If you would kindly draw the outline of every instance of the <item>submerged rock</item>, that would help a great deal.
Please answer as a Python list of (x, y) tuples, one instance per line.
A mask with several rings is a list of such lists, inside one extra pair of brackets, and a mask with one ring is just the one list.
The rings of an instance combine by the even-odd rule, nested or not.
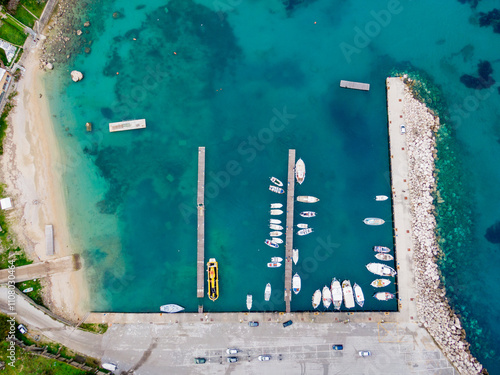
[(71, 72), (71, 77), (74, 82), (77, 82), (83, 79), (83, 74), (80, 72), (75, 70)]
[(500, 243), (500, 221), (497, 221), (496, 223), (489, 227), (486, 231), (485, 238), (491, 243), (497, 244)]
[(53, 64), (51, 63), (47, 63), (46, 65), (46, 69), (51, 70), (53, 69)]

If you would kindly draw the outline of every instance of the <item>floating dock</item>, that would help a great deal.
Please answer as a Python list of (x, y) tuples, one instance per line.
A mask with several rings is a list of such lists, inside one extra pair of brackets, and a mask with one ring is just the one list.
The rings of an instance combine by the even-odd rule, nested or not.
[(370, 84), (364, 83), (356, 82), (341, 80), (340, 83), (340, 87), (345, 88), (353, 89), (357, 90), (368, 91), (370, 90)]
[(294, 214), (294, 203), (295, 199), (294, 195), (295, 179), (295, 169), (296, 149), (289, 149), (288, 168), (287, 193), (286, 229), (286, 236), (285, 249), (286, 253), (285, 272), (284, 298), (286, 305), (286, 313), (290, 313), (291, 309), (290, 305), (292, 293), (292, 272), (293, 238), (294, 226), (293, 222)]
[(45, 228), (46, 251), (46, 255), (50, 256), (54, 255), (54, 240), (53, 229), (53, 225), (46, 225)]
[(144, 119), (140, 119), (138, 120), (131, 120), (119, 122), (111, 123), (109, 123), (109, 130), (110, 132), (114, 132), (132, 130), (141, 129), (146, 128), (146, 120)]
[(198, 172), (197, 205), (197, 221), (198, 219), (197, 228), (197, 298), (204, 298), (204, 271), (205, 267), (204, 256), (204, 234), (205, 230), (204, 223), (204, 209), (205, 211), (204, 202), (205, 176), (205, 147), (199, 147), (198, 154)]

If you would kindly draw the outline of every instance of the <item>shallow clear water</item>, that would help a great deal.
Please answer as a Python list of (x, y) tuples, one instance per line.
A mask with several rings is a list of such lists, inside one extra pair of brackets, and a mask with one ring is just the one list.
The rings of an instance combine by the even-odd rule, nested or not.
[[(85, 18), (91, 21), (92, 52), (74, 56), (69, 69), (80, 69), (86, 78), (77, 84), (69, 82), (69, 72), (61, 70), (47, 80), (63, 152), (68, 155), (60, 167), (64, 171), (71, 229), (89, 267), (94, 310), (101, 311), (155, 311), (164, 303), (179, 303), (194, 312), (200, 302), (207, 311), (243, 311), (247, 293), (254, 296), (254, 310), (283, 310), (283, 270), (265, 267), (271, 256), (284, 256), (284, 245), (275, 251), (263, 243), (268, 236), (269, 204), (286, 199), (268, 191), (269, 175), (286, 180), (288, 149), (294, 148), (307, 165), (307, 180), (295, 190), (298, 195), (315, 195), (322, 200), (311, 206), (297, 202), (297, 212), (312, 207), (319, 217), (307, 220), (315, 230), (312, 235), (294, 238), (301, 255), (296, 270), (302, 277), (302, 292), (292, 300), (292, 310), (310, 310), (312, 292), (330, 282), (332, 277), (359, 283), (365, 291), (365, 310), (396, 309), (396, 300), (385, 303), (374, 301), (369, 283), (375, 278), (364, 266), (375, 259), (371, 247), (376, 244), (392, 246), (390, 202), (374, 202), (374, 195), (390, 193), (385, 96), (385, 77), (395, 68), (411, 65), (438, 85), (450, 113), (449, 130), (441, 146), (442, 177), (446, 209), (439, 211), (446, 258), (442, 265), (451, 301), (460, 312), (474, 351), (494, 374), (493, 352), (499, 348), (497, 323), (492, 319), (500, 309), (496, 291), (498, 246), (483, 239), (486, 229), (498, 220), (499, 144), (497, 90), (479, 99), (458, 80), (462, 74), (475, 74), (480, 59), (492, 62), (493, 77), (500, 81), (496, 47), (499, 35), (477, 25), (477, 11), (489, 11), (495, 2), (482, 0), (476, 11), (456, 1), (443, 4), (428, 1), (374, 2), (335, 2), (319, 0), (298, 4), (287, 12), (280, 1), (154, 1), (96, 2)], [(215, 302), (196, 299), (196, 205), (197, 147), (206, 146), (206, 258), (218, 258), (221, 297)], [(133, 118), (147, 118), (147, 130), (109, 134), (108, 123)], [(371, 83), (369, 93), (339, 89), (340, 79)], [(389, 222), (382, 227), (368, 227), (361, 222), (367, 216), (381, 217)], [(270, 281), (274, 291), (270, 303), (264, 303), (264, 286)], [(87, 120), (95, 124), (93, 133), (84, 132)], [(123, 16), (117, 20), (111, 16), (116, 10)], [(306, 222), (296, 214), (295, 222)], [(450, 143), (457, 151), (448, 153)]]

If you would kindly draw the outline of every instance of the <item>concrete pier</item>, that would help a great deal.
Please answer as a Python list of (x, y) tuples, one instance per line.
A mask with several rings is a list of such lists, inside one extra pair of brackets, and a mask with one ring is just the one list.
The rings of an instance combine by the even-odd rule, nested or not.
[(204, 222), (205, 212), (204, 200), (205, 178), (205, 147), (199, 147), (198, 154), (198, 166), (197, 211), (197, 284), (197, 298), (203, 298), (204, 296), (204, 244), (204, 237), (205, 229)]
[(146, 123), (145, 119), (140, 119), (138, 120), (133, 120), (118, 122), (113, 123), (109, 123), (109, 130), (110, 132), (114, 132), (132, 130), (141, 129), (146, 128)]
[(340, 87), (345, 88), (353, 89), (357, 90), (368, 91), (370, 90), (370, 84), (364, 83), (356, 82), (341, 80), (340, 83)]
[(293, 232), (294, 226), (293, 222), (294, 214), (294, 203), (295, 199), (294, 195), (295, 179), (295, 163), (296, 153), (295, 149), (289, 149), (288, 166), (287, 195), (286, 228), (286, 233), (285, 252), (286, 250), (285, 273), (284, 298), (286, 305), (286, 313), (290, 313), (291, 309), (290, 305), (292, 293), (292, 267), (293, 263), (292, 259), (293, 251)]
[(46, 251), (46, 255), (50, 256), (54, 255), (54, 242), (53, 225), (46, 225), (45, 228)]

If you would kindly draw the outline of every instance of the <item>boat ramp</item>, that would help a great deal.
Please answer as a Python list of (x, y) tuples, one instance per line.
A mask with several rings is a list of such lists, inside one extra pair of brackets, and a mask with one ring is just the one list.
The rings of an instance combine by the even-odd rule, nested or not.
[(370, 90), (370, 84), (357, 82), (341, 80), (340, 83), (340, 87), (345, 88), (353, 89), (357, 90), (368, 91)]
[(141, 129), (146, 128), (146, 120), (144, 119), (141, 119), (137, 120), (131, 120), (112, 123), (109, 123), (109, 130), (110, 132), (114, 132), (132, 130)]

